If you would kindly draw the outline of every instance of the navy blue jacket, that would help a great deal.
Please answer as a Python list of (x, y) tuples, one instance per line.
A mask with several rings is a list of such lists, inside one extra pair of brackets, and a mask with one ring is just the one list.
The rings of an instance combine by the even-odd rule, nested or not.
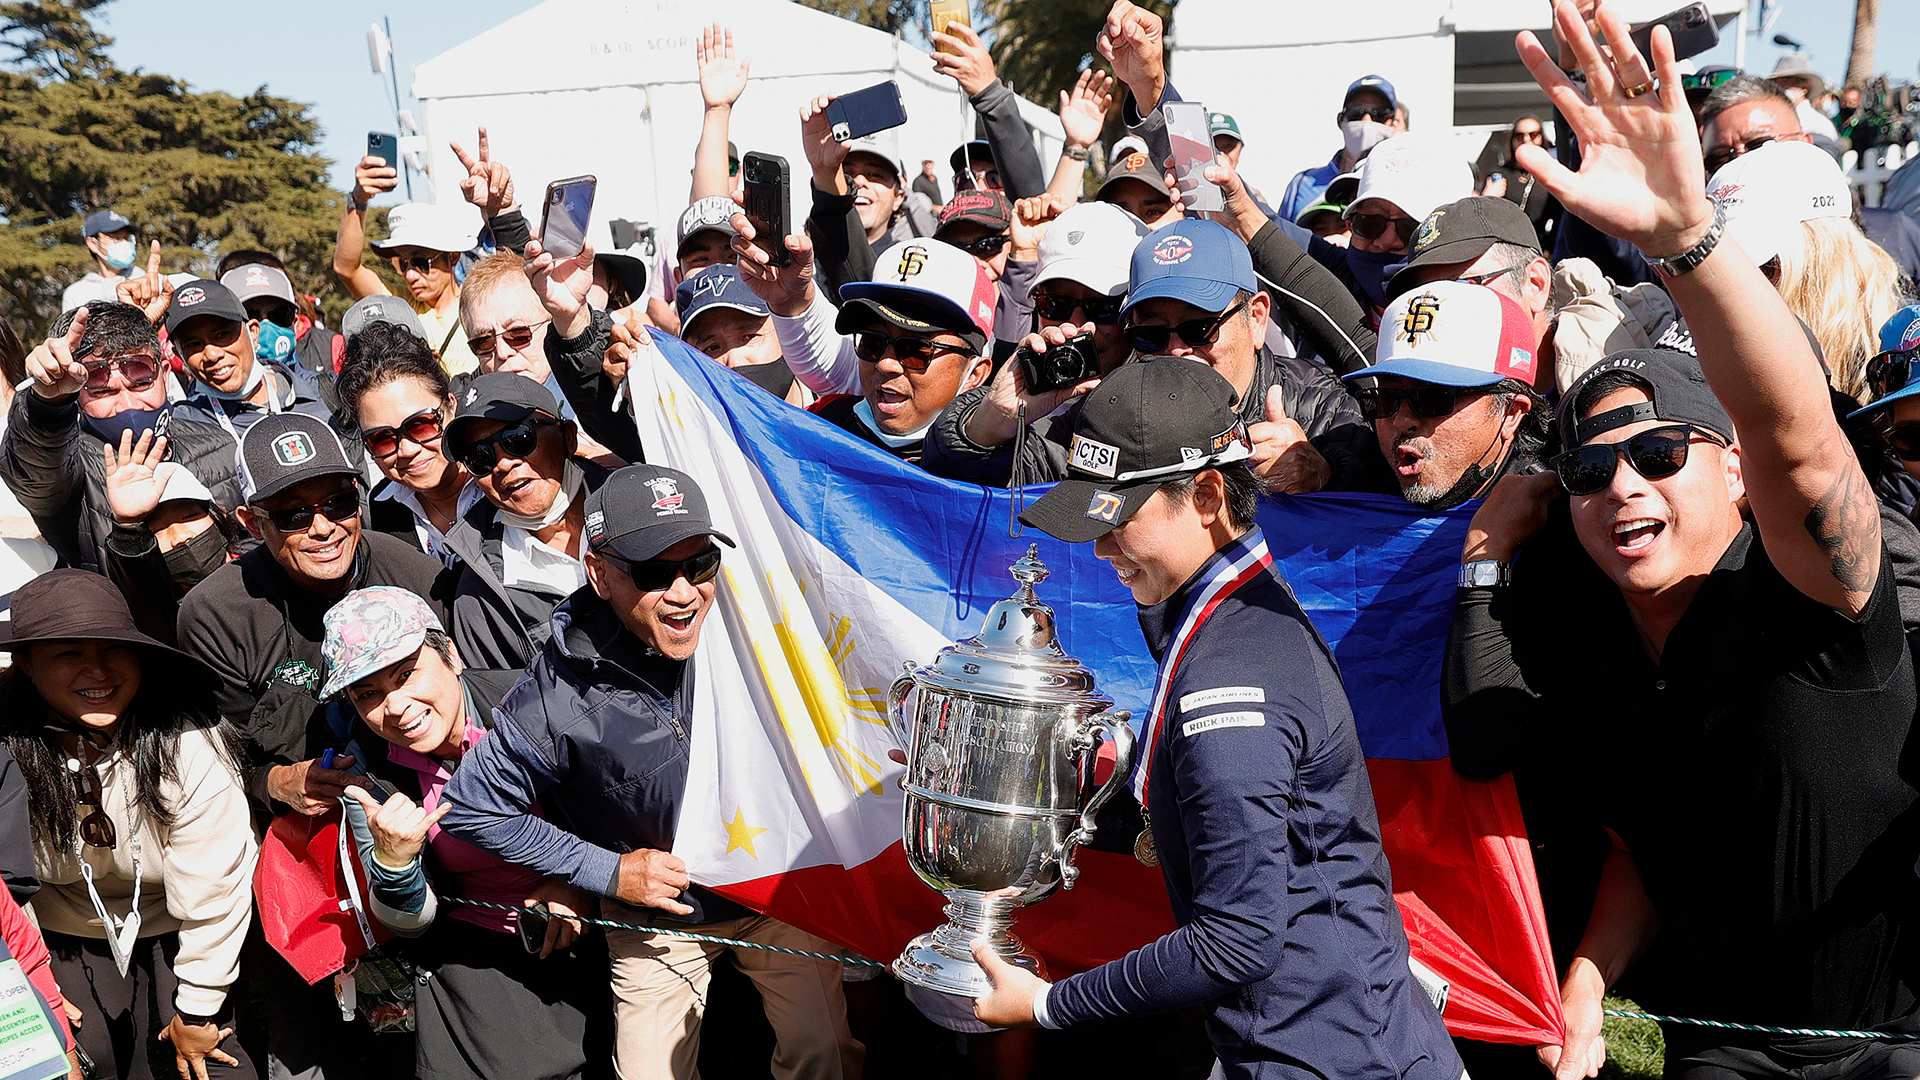
[[(493, 734), (468, 754), (444, 791), (454, 806), (441, 827), (500, 858), (605, 897), (616, 895), (620, 854), (641, 849), (671, 850), (687, 781), (694, 683), (692, 665), (647, 653), (623, 627), (609, 604), (586, 586), (553, 610), (550, 638), (494, 713)], [(696, 923), (745, 915), (745, 910), (696, 886), (678, 898), (696, 911), (683, 918), (648, 909), (649, 920)], [(546, 817), (529, 813), (537, 801)]]
[[(1060, 1026), (1202, 1005), (1212, 1045), (1228, 1078), (1391, 1078), (1395, 1080), (1458, 1080), (1464, 1070), (1437, 1013), (1414, 981), (1354, 719), (1330, 650), (1307, 619), (1287, 584), (1269, 568), (1228, 596), (1191, 637), (1166, 698), (1165, 721), (1151, 755), (1148, 813), (1178, 929), (1125, 957), (1054, 984), (1046, 1001), (1049, 1019)], [(1161, 664), (1198, 583), (1265, 540), (1257, 527), (1218, 552), (1166, 602), (1139, 611), (1147, 646)]]

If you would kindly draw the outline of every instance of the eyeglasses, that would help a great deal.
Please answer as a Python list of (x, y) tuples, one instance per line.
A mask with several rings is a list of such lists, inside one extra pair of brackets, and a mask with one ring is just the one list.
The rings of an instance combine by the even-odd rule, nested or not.
[(637, 589), (643, 592), (660, 592), (671, 588), (683, 575), (691, 585), (698, 586), (713, 580), (718, 575), (722, 561), (722, 552), (718, 547), (710, 545), (707, 549), (687, 559), (681, 560), (656, 559), (641, 561), (631, 561), (602, 551), (601, 557), (621, 565)]
[(1056, 323), (1071, 323), (1081, 321), (1073, 318), (1076, 312), (1084, 313), (1084, 321), (1100, 325), (1112, 325), (1119, 322), (1123, 312), (1125, 295), (1088, 299), (1035, 293), (1032, 297), (1035, 313), (1039, 318)]
[(1916, 370), (1920, 370), (1920, 347), (1879, 353), (1869, 360), (1865, 368), (1865, 378), (1872, 397), (1877, 399), (1905, 388), (1911, 383)]
[(954, 243), (953, 245), (968, 253), (978, 259), (986, 260), (991, 258), (1010, 242), (1010, 235), (1002, 233), (981, 237), (967, 243)]
[(1389, 123), (1393, 119), (1395, 110), (1387, 106), (1374, 107), (1358, 106), (1348, 106), (1341, 111), (1340, 119), (1343, 123), (1371, 119), (1383, 124)]
[(1552, 459), (1551, 466), (1557, 473), (1561, 486), (1569, 495), (1584, 496), (1602, 492), (1611, 484), (1620, 458), (1624, 457), (1638, 474), (1649, 480), (1660, 480), (1676, 474), (1687, 462), (1691, 437), (1700, 431), (1691, 425), (1677, 424), (1648, 429), (1618, 443), (1591, 443), (1568, 451)]
[(1741, 143), (1719, 148), (1704, 157), (1705, 170), (1710, 178), (1712, 174), (1741, 156), (1774, 141), (1807, 141), (1805, 134), (1767, 135), (1759, 136)]
[(556, 424), (560, 421), (529, 417), (476, 441), (459, 452), (457, 459), (473, 476), (483, 476), (491, 472), (502, 455), (522, 460), (534, 451), (538, 444), (539, 428)]
[(491, 355), (494, 351), (496, 339), (504, 340), (508, 347), (517, 352), (524, 352), (532, 343), (539, 329), (550, 324), (551, 320), (543, 320), (524, 326), (507, 327), (497, 332), (468, 338), (467, 343), (473, 354), (478, 357)]
[(1456, 278), (1457, 281), (1483, 286), (1503, 276), (1514, 273), (1525, 268), (1525, 264), (1517, 266), (1512, 266), (1502, 269), (1475, 275), (1466, 275)]
[(117, 844), (117, 831), (112, 820), (104, 810), (103, 790), (96, 769), (90, 765), (83, 765), (76, 758), (68, 758), (67, 765), (74, 777), (76, 805), (93, 808), (80, 822), (81, 837), (88, 846), (111, 849)]
[(276, 529), (284, 533), (307, 532), (316, 516), (324, 516), (329, 522), (344, 522), (358, 517), (362, 511), (357, 487), (350, 487), (317, 504), (278, 508), (259, 507)]
[(949, 354), (972, 355), (972, 346), (945, 343), (914, 335), (891, 336), (877, 331), (862, 331), (855, 335), (855, 354), (861, 361), (878, 364), (886, 355), (892, 355), (905, 370), (924, 371), (936, 360)]
[(1511, 133), (1512, 138), (1538, 144), (1544, 144), (1544, 130), (1516, 130)]
[(1741, 72), (1736, 68), (1725, 68), (1717, 70), (1682, 75), (1683, 90), (1711, 90), (1724, 84)]
[(361, 439), (368, 452), (377, 457), (386, 457), (396, 452), (402, 437), (423, 447), (440, 439), (443, 432), (443, 414), (436, 408), (421, 411), (407, 417), (395, 426), (385, 426), (362, 430)]
[(429, 256), (396, 257), (396, 262), (399, 268), (399, 272), (403, 274), (410, 269), (423, 274), (427, 273), (434, 269), (441, 258), (438, 254)]
[(129, 353), (110, 357), (85, 361), (86, 377), (85, 389), (95, 392), (112, 391), (112, 373), (118, 370), (128, 390), (144, 390), (157, 379), (159, 368), (157, 359), (146, 353)]
[(1377, 239), (1384, 234), (1389, 225), (1393, 227), (1402, 241), (1407, 241), (1420, 223), (1410, 217), (1390, 217), (1386, 215), (1367, 213), (1353, 213), (1348, 219), (1353, 233), (1365, 239), (1372, 240)]
[(1423, 384), (1402, 388), (1357, 387), (1351, 391), (1365, 420), (1374, 421), (1393, 418), (1405, 404), (1414, 417), (1428, 419), (1452, 415), (1463, 401), (1483, 396), (1487, 391), (1480, 389), (1465, 389)]
[(1246, 308), (1248, 301), (1242, 301), (1216, 316), (1195, 319), (1170, 326), (1158, 325), (1135, 325), (1127, 327), (1125, 332), (1137, 351), (1144, 354), (1155, 355), (1164, 353), (1176, 335), (1188, 346), (1213, 345), (1217, 340), (1221, 329), (1230, 317)]

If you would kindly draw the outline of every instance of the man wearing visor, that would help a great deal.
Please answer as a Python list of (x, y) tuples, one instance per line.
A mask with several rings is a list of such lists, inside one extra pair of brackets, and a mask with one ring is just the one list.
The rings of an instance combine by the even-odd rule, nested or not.
[(1463, 1070), (1436, 1011), (1414, 981), (1355, 722), (1331, 653), (1277, 572), (1254, 514), (1261, 488), (1247, 464), (1252, 452), (1230, 383), (1204, 365), (1160, 356), (1121, 367), (1092, 392), (1076, 418), (1069, 476), (1026, 511), (1022, 520), (1069, 544), (1090, 542), (1134, 595), (1147, 647), (1160, 665), (1131, 784), (1148, 824), (1134, 845), (1137, 858), (1162, 869), (1179, 929), (1118, 960), (1050, 985), (977, 944), (974, 955), (994, 983), (974, 1008), (986, 1024), (1056, 1028), (1199, 1006), (1224, 1075), (1237, 1080), (1286, 1072), (1344, 1078), (1458, 1080)]

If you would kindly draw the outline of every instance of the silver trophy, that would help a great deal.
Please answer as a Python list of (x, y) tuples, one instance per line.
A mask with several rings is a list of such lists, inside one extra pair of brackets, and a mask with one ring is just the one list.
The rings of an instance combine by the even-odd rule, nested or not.
[[(1033, 589), (1049, 575), (1034, 546), (1010, 568), (1021, 588), (991, 608), (977, 637), (944, 648), (932, 663), (916, 670), (911, 663), (890, 690), (889, 714), (908, 756), (904, 787), (904, 849), (910, 865), (924, 882), (947, 897), (945, 924), (914, 939), (891, 966), (897, 977), (922, 988), (972, 998), (988, 990), (987, 976), (971, 957), (971, 943), (982, 935), (1005, 961), (1035, 971), (1039, 963), (1009, 932), (1015, 910), (1076, 882), (1073, 849), (1092, 838), (1096, 811), (1127, 782), (1135, 742), (1126, 712), (1111, 711), (1112, 700), (1094, 689), (1092, 672), (1060, 649), (1053, 610), (1038, 600)], [(1113, 742), (1117, 758), (1111, 778), (1096, 787), (1092, 781), (1097, 743), (1101, 733)]]

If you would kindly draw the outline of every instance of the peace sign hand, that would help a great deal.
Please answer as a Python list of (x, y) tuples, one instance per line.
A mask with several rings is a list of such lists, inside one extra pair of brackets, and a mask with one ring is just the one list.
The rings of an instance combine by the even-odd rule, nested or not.
[(161, 246), (157, 240), (151, 243), (150, 255), (145, 275), (121, 281), (116, 287), (116, 297), (120, 302), (139, 308), (150, 323), (157, 324), (161, 322), (171, 302), (174, 286), (161, 272)]
[(468, 177), (461, 182), (461, 190), (466, 200), (481, 209), (486, 219), (490, 220), (517, 205), (510, 169), (503, 163), (491, 160), (488, 133), (484, 126), (478, 129), (477, 158), (471, 156), (456, 142), (448, 143), (461, 164), (468, 170)]

